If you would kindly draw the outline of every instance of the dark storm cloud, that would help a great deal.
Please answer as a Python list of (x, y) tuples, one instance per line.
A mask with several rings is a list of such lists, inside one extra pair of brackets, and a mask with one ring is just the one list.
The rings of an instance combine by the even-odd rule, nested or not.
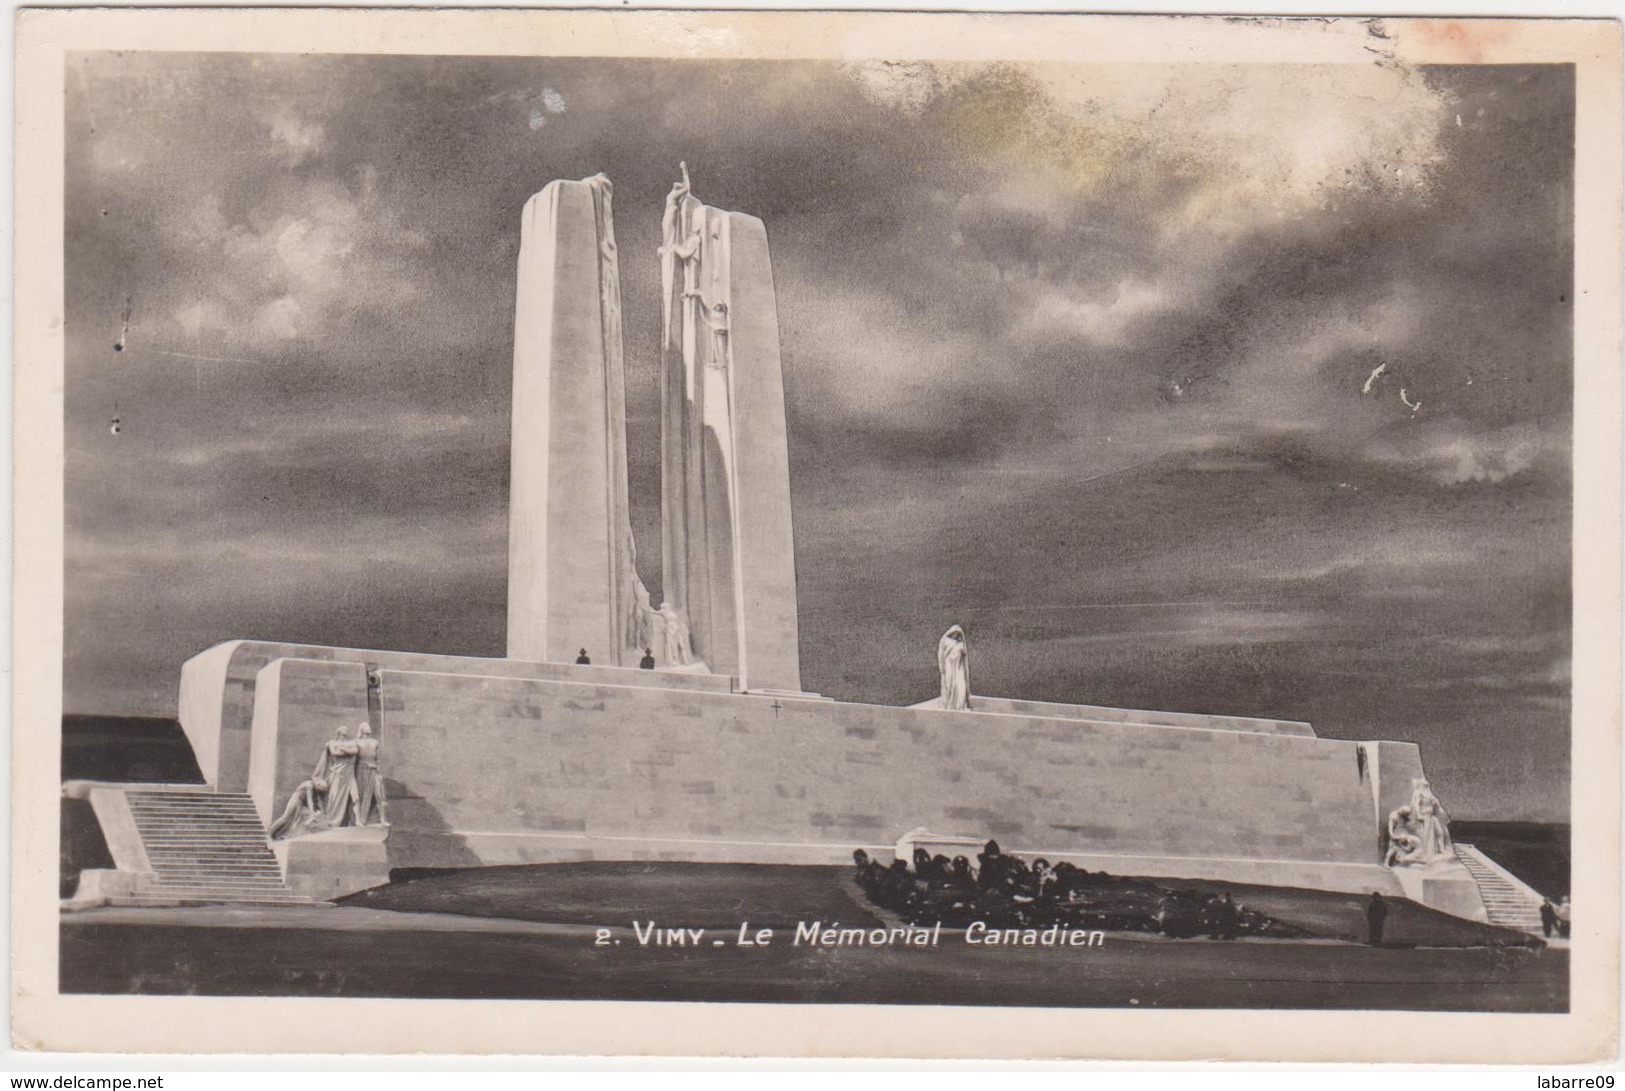
[(950, 621), (970, 628), (981, 692), (1309, 719), (1332, 737), (1416, 739), (1457, 814), (1566, 815), (1572, 76), (1567, 68), (987, 67), (96, 53), (69, 58), (67, 708), (168, 713), (180, 660), (218, 640), (246, 636), (473, 654), (502, 652), (513, 277), (519, 208), (551, 177), (612, 176), (623, 278), (633, 521), (646, 581), (658, 583), (657, 237), (660, 202), (684, 159), (704, 201), (762, 215), (770, 231), (785, 357), (806, 684), (841, 697), (910, 702), (932, 691), (931, 646)]

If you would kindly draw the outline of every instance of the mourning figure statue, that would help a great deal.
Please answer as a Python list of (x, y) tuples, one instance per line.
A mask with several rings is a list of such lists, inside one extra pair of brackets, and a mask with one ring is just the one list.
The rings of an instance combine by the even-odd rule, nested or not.
[(274, 840), (282, 840), (326, 828), (325, 821), (320, 818), (327, 789), (327, 782), (308, 779), (299, 783), (290, 797), (282, 813), (269, 827), (269, 837)]
[(968, 670), (968, 649), (963, 628), (956, 624), (948, 629), (940, 639), (937, 654), (941, 687), (940, 708), (952, 710), (965, 710), (969, 708), (970, 688)]
[(687, 665), (691, 660), (690, 636), (688, 628), (677, 609), (669, 602), (663, 602), (658, 613), (663, 620), (667, 661), (669, 665)]
[(1384, 862), (1389, 867), (1408, 865), (1422, 862), (1420, 851), (1421, 842), (1415, 831), (1412, 808), (1408, 805), (1402, 805), (1390, 814), (1387, 825), (1388, 847)]

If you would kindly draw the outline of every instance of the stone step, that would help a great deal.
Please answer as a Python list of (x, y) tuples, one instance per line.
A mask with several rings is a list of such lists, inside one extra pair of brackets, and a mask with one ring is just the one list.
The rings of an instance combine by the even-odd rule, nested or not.
[(154, 849), (149, 847), (148, 857), (155, 862), (188, 863), (207, 864), (213, 866), (237, 866), (276, 865), (276, 858), (268, 849), (261, 847), (224, 852), (191, 850)]
[(312, 906), (326, 904), (294, 894), (223, 898), (206, 893), (194, 894), (183, 890), (170, 893), (158, 894), (147, 893), (118, 898), (113, 904), (128, 905), (178, 906), (240, 905), (247, 906)]
[(230, 904), (309, 905), (317, 903), (286, 888), (279, 863), (270, 850), (261, 818), (246, 793), (128, 791), (126, 797), (155, 875), (152, 883), (134, 900), (134, 904)]
[(235, 822), (242, 821), (258, 821), (258, 815), (254, 812), (241, 813), (236, 811), (223, 812), (216, 810), (203, 810), (183, 812), (162, 809), (131, 806), (131, 811), (134, 815), (152, 820), (165, 820), (188, 821), (200, 817), (205, 817), (211, 820)]
[(160, 882), (147, 885), (145, 891), (153, 893), (189, 892), (195, 894), (203, 894), (226, 899), (238, 897), (274, 897), (293, 896), (293, 892), (281, 885), (259, 884), (239, 884), (229, 885), (194, 882)]
[(186, 886), (212, 889), (249, 890), (270, 890), (274, 892), (286, 892), (286, 888), (279, 877), (232, 877), (160, 873), (156, 873), (155, 884), (163, 887)]
[(265, 844), (265, 834), (249, 829), (239, 832), (217, 831), (200, 831), (191, 828), (186, 831), (162, 832), (147, 831), (144, 828), (141, 832), (141, 841), (168, 842), (175, 844), (184, 844), (189, 841), (195, 844)]
[(216, 816), (223, 818), (238, 819), (257, 818), (258, 813), (252, 806), (223, 808), (219, 807), (188, 807), (173, 805), (130, 803), (131, 812), (138, 814), (166, 817), (185, 817), (201, 815)]
[(1457, 843), (1455, 855), (1477, 884), (1489, 923), (1528, 932), (1542, 931), (1539, 910), (1541, 899), (1538, 893), (1497, 866), (1470, 844)]
[(257, 815), (223, 815), (216, 813), (207, 813), (195, 815), (175, 815), (166, 813), (150, 812), (132, 808), (132, 816), (140, 823), (156, 826), (171, 825), (183, 825), (197, 822), (201, 819), (212, 825), (227, 826), (262, 826)]
[(244, 834), (261, 833), (264, 827), (256, 823), (242, 822), (223, 823), (214, 821), (189, 820), (184, 822), (164, 823), (137, 820), (136, 824), (143, 832), (158, 836), (170, 836), (198, 832), (202, 832), (214, 835)]

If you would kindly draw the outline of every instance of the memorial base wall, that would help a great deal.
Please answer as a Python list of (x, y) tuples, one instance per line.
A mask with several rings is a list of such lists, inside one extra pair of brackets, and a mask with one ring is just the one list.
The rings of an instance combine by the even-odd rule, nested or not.
[[(529, 677), (500, 660), (484, 675), (477, 660), (412, 655), (386, 666), (368, 652), (377, 682), (374, 714), (390, 802), (389, 864), (393, 867), (452, 867), (597, 859), (664, 859), (770, 863), (841, 863), (859, 846), (884, 859), (907, 830), (998, 840), (1008, 850), (1120, 874), (1214, 878), (1339, 890), (1396, 889), (1381, 860), (1371, 745), (1302, 734), (1243, 730), (1244, 720), (1201, 728), (1093, 718), (1086, 706), (1029, 706), (1033, 712), (951, 711), (842, 703), (777, 694), (740, 694), (715, 677), (551, 665)], [(322, 657), (303, 647), (297, 656), (264, 662), (252, 686), (252, 783), (257, 803), (273, 814), (314, 763), (335, 726), (365, 715), (367, 674), (349, 655)], [(1382, 760), (1397, 770), (1421, 770), (1413, 745), (1383, 743)]]

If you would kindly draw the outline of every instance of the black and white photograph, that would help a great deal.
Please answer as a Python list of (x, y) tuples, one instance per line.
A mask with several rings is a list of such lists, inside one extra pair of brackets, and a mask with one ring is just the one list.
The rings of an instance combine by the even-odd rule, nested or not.
[[(640, 1002), (653, 1020), (742, 1003), (772, 1019), (833, 1005), (854, 1018), (1026, 1008), (1082, 1019), (1140, 1012), (1493, 1014), (1618, 1019), (1618, 341), (1618, 285), (1618, 164), (1585, 174), (1586, 154), (1618, 157), (1618, 23), (1351, 18), (1255, 20), (844, 14), (524, 13), (430, 41), (400, 12), (401, 40), (276, 36), (285, 13), (235, 13), (220, 41), (66, 34), (55, 57), (56, 219), (35, 232), (61, 248), (37, 313), (21, 302), (18, 413), (18, 482), (36, 469), (58, 552), (18, 555), (51, 571), (46, 611), (19, 593), (18, 632), (48, 631), (38, 719), (16, 718), (40, 752), (17, 775), (50, 811), (29, 910), (48, 920), (53, 1001), (232, 999)], [(1423, 1059), (1429, 1031), (1389, 1043), (1352, 1033), (1322, 1059)], [(1460, 1060), (1470, 1020), (1430, 1042)], [(1617, 112), (1587, 146), (1587, 107)], [(1580, 1003), (1581, 963), (1608, 996)]]

